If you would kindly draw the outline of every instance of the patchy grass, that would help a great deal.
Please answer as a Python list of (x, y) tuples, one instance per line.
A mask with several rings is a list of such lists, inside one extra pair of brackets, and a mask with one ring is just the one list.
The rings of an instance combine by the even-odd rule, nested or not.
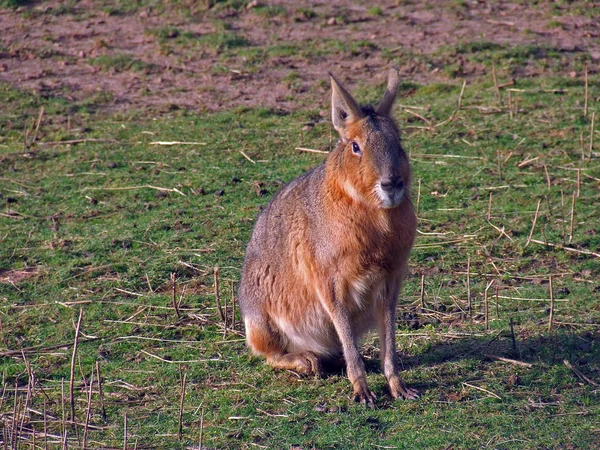
[[(4, 429), (24, 448), (43, 441), (44, 426), (54, 447), (66, 436), (71, 448), (82, 448), (92, 373), (94, 378), (87, 447), (122, 448), (126, 415), (128, 448), (191, 448), (198, 445), (202, 428), (204, 448), (291, 448), (375, 448), (593, 448), (598, 441), (600, 341), (600, 228), (597, 217), (600, 168), (597, 140), (591, 149), (591, 114), (597, 111), (599, 76), (590, 72), (588, 115), (584, 115), (584, 85), (579, 72), (575, 78), (531, 76), (502, 87), (497, 97), (490, 73), (467, 84), (457, 107), (463, 81), (422, 85), (404, 81), (396, 112), (414, 171), (412, 197), (419, 216), (419, 235), (400, 302), (397, 335), (407, 382), (421, 390), (423, 397), (415, 402), (390, 401), (378, 365), (377, 337), (369, 336), (362, 345), (370, 384), (380, 399), (374, 411), (350, 403), (350, 387), (344, 373), (332, 373), (321, 379), (303, 379), (290, 372), (274, 371), (246, 351), (239, 315), (228, 306), (228, 329), (219, 318), (214, 297), (214, 268), (219, 266), (220, 298), (230, 305), (256, 213), (281, 186), (322, 161), (323, 155), (295, 151), (296, 146), (328, 150), (333, 145), (330, 125), (316, 105), (295, 113), (257, 107), (203, 115), (177, 109), (160, 115), (142, 111), (106, 116), (95, 115), (93, 101), (78, 104), (59, 96), (40, 97), (0, 84), (0, 205), (0, 366), (3, 396), (0, 405)], [(351, 55), (378, 50), (370, 42), (308, 41), (304, 48), (284, 43), (268, 48), (248, 45), (224, 26), (209, 36), (186, 36), (182, 28), (172, 26), (150, 31), (163, 45), (200, 45), (260, 65), (269, 58), (318, 56), (337, 51)], [(381, 52), (392, 61), (444, 66), (454, 52), (490, 68), (494, 58), (499, 84), (506, 83), (520, 64), (556, 64), (554, 50), (474, 42), (429, 56)], [(76, 321), (83, 312), (74, 372), (75, 424), (68, 421), (71, 366)], [(95, 60), (104, 71), (130, 70), (137, 59), (125, 55)], [(359, 100), (378, 102), (382, 92), (366, 83), (355, 88)], [(244, 6), (228, 0), (205, 5), (215, 14)], [(178, 435), (182, 378), (186, 379), (181, 441)], [(100, 369), (106, 420), (102, 413), (96, 368)], [(282, 79), (292, 87), (300, 81), (292, 71)], [(548, 330), (552, 275), (553, 327)], [(583, 54), (571, 64), (579, 68), (587, 57)], [(36, 122), (42, 106), (45, 110), (36, 134)], [(189, 144), (157, 145), (175, 140)]]
[[(108, 422), (103, 422), (96, 386), (92, 401), (89, 440), (95, 446), (121, 446), (126, 413), (130, 445), (155, 446), (157, 436), (171, 449), (197, 444), (203, 411), (203, 443), (211, 448), (257, 445), (372, 448), (374, 444), (401, 448), (478, 447), (491, 442), (498, 448), (559, 447), (591, 448), (597, 440), (598, 389), (577, 377), (563, 359), (589, 379), (598, 381), (600, 308), (599, 259), (583, 252), (599, 252), (597, 201), (600, 171), (596, 149), (589, 160), (590, 119), (581, 112), (582, 87), (568, 80), (531, 79), (511, 93), (512, 120), (507, 105), (507, 90), (501, 107), (488, 83), (467, 86), (453, 121), (444, 124), (455, 109), (460, 85), (406, 86), (407, 97), (397, 112), (414, 169), (413, 201), (419, 209), (420, 233), (399, 308), (398, 335), (407, 381), (424, 392), (416, 402), (392, 402), (385, 393), (375, 337), (368, 337), (363, 347), (371, 383), (380, 399), (376, 411), (367, 411), (347, 400), (350, 389), (343, 373), (320, 379), (299, 379), (291, 373), (274, 371), (246, 353), (238, 315), (236, 329), (225, 332), (214, 305), (213, 267), (220, 267), (221, 298), (229, 303), (256, 212), (280, 186), (321, 161), (321, 156), (294, 151), (296, 145), (329, 149), (329, 124), (314, 111), (283, 115), (251, 109), (201, 116), (182, 111), (150, 120), (127, 116), (101, 118), (77, 116), (71, 119), (72, 132), (85, 142), (44, 146), (44, 142), (72, 139), (64, 133), (63, 109), (15, 91), (3, 91), (14, 116), (37, 117), (36, 107), (48, 107), (40, 128), (42, 137), (26, 151), (16, 125), (0, 143), (2, 172), (0, 187), (4, 209), (0, 227), (1, 245), (2, 355), (0, 362), (6, 397), (2, 412), (8, 427), (12, 424), (15, 384), (18, 390), (17, 404), (24, 404), (29, 380), (27, 363), (37, 382), (28, 406), (41, 412), (46, 397), (47, 425), (54, 435), (62, 435), (61, 382), (68, 393), (74, 326), (81, 309), (83, 316), (75, 375), (77, 427), (65, 427), (73, 446), (83, 436), (90, 376), (99, 362)], [(17, 435), (23, 443), (44, 429), (38, 415), (29, 411)], [(177, 438), (181, 374), (187, 377), (181, 444)], [(540, 205), (533, 239), (578, 250), (562, 250), (527, 240), (539, 199)], [(549, 284), (552, 274), (555, 303), (553, 331), (548, 332)], [(471, 311), (467, 310), (466, 261), (470, 260)], [(172, 272), (175, 277), (180, 316), (172, 309)], [(498, 355), (532, 364), (527, 367), (495, 360)], [(203, 142), (191, 145), (158, 146), (155, 141)], [(379, 92), (359, 89), (361, 97), (376, 101)], [(485, 327), (487, 283), (492, 282), (487, 294), (489, 330)], [(574, 206), (571, 237), (571, 201), (579, 188)], [(420, 307), (422, 274), (425, 308)], [(242, 149), (256, 164), (241, 156)]]
[(100, 67), (102, 70), (107, 71), (124, 72), (130, 70), (138, 72), (150, 72), (157, 69), (158, 66), (154, 64), (145, 62), (141, 60), (137, 59), (133, 56), (128, 54), (117, 54), (113, 55), (103, 55), (90, 59), (89, 63), (94, 66)]

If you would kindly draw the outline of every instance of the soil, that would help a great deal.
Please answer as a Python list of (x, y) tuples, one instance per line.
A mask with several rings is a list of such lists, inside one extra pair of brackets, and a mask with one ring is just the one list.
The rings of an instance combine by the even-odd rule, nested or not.
[[(100, 1), (77, 2), (49, 1), (28, 3), (16, 9), (0, 9), (0, 81), (46, 96), (59, 96), (72, 101), (98, 105), (104, 110), (123, 111), (134, 108), (183, 108), (201, 111), (260, 106), (288, 111), (316, 101), (321, 106), (327, 103), (327, 72), (331, 71), (349, 84), (383, 84), (387, 67), (395, 65), (405, 80), (418, 83), (451, 82), (480, 76), (490, 70), (482, 63), (445, 49), (471, 42), (495, 43), (507, 47), (533, 45), (557, 50), (566, 61), (563, 68), (551, 69), (563, 76), (572, 70), (568, 60), (583, 55), (591, 62), (600, 60), (600, 23), (584, 10), (580, 15), (561, 2), (518, 2), (496, 1), (381, 1), (376, 9), (370, 3), (345, 0), (327, 1), (288, 1), (252, 2), (237, 9), (218, 2), (210, 8), (202, 6), (210, 2), (181, 2), (186, 7), (157, 10), (151, 7), (141, 7), (128, 11), (111, 10)], [(323, 42), (338, 42), (341, 47), (334, 51), (265, 56), (260, 64), (248, 64), (243, 53), (217, 46), (192, 46), (177, 37), (183, 34), (200, 38), (225, 32), (245, 39), (243, 46), (249, 50), (290, 44), (309, 49)], [(525, 65), (514, 68), (512, 75), (523, 77), (534, 75), (540, 68)], [(130, 62), (123, 64), (103, 63), (101, 59), (126, 55)], [(167, 25), (176, 30), (158, 35)], [(456, 65), (455, 74), (446, 69)]]

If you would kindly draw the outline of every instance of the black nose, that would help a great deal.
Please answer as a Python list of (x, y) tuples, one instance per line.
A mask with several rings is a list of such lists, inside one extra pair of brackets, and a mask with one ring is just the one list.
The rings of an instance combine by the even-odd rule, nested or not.
[(402, 190), (404, 187), (404, 183), (401, 177), (397, 176), (394, 176), (387, 179), (381, 181), (380, 185), (383, 190), (389, 192)]

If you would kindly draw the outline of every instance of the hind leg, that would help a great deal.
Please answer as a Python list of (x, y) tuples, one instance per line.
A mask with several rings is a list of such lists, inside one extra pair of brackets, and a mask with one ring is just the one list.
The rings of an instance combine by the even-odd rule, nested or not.
[(255, 324), (248, 321), (246, 323), (246, 330), (247, 342), (254, 354), (265, 357), (268, 364), (277, 369), (292, 370), (302, 374), (320, 376), (321, 372), (321, 360), (313, 353), (308, 351), (291, 353), (287, 351), (284, 341), (280, 333), (266, 323)]

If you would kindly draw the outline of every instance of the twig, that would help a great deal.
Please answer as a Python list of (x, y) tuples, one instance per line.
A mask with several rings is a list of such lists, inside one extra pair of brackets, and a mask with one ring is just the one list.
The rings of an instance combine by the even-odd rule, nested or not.
[(256, 164), (256, 162), (251, 158), (243, 151), (239, 150), (240, 154), (246, 159), (253, 164)]
[(529, 245), (532, 240), (532, 236), (534, 232), (535, 227), (537, 220), (538, 215), (541, 202), (541, 199), (538, 199), (538, 202), (532, 223), (532, 226), (526, 243), (525, 248)]
[(565, 359), (563, 362), (564, 365), (571, 370), (581, 379), (591, 385), (595, 386), (599, 386), (600, 385), (586, 376), (580, 371), (572, 365), (569, 361)]
[(494, 393), (484, 388), (476, 386), (466, 382), (462, 382), (463, 385), (479, 390), (488, 394), (491, 395), (491, 396), (501, 400), (501, 397)]
[(576, 197), (579, 198), (580, 196), (581, 178), (581, 167), (579, 167), (577, 171), (577, 184)]
[(485, 354), (484, 356), (488, 357), (486, 358), (494, 359), (505, 362), (529, 368), (533, 367), (533, 364), (528, 363), (520, 361), (513, 359), (503, 357), (489, 354)]
[(549, 284), (550, 304), (549, 319), (548, 326), (548, 330), (549, 334), (552, 330), (553, 326), (554, 304), (553, 285), (553, 279), (551, 275), (549, 277)]
[(185, 393), (187, 377), (187, 373), (184, 373), (183, 378), (181, 385), (180, 403), (178, 421), (179, 425), (178, 430), (178, 440), (181, 441), (182, 439), (183, 426), (182, 421), (184, 401), (185, 397)]
[(69, 393), (70, 397), (70, 403), (71, 413), (70, 417), (71, 421), (75, 422), (75, 411), (74, 388), (75, 362), (78, 345), (79, 336), (80, 332), (80, 328), (83, 315), (83, 308), (81, 308), (75, 332), (75, 336), (72, 355), (70, 373), (70, 389)]
[(219, 315), (221, 320), (224, 320), (224, 315), (221, 304), (220, 300), (219, 289), (219, 274), (220, 270), (217, 266), (214, 269), (214, 287), (215, 299)]
[(294, 149), (300, 151), (304, 152), (317, 153), (323, 154), (327, 154), (330, 152), (310, 148), (298, 147), (297, 147)]

